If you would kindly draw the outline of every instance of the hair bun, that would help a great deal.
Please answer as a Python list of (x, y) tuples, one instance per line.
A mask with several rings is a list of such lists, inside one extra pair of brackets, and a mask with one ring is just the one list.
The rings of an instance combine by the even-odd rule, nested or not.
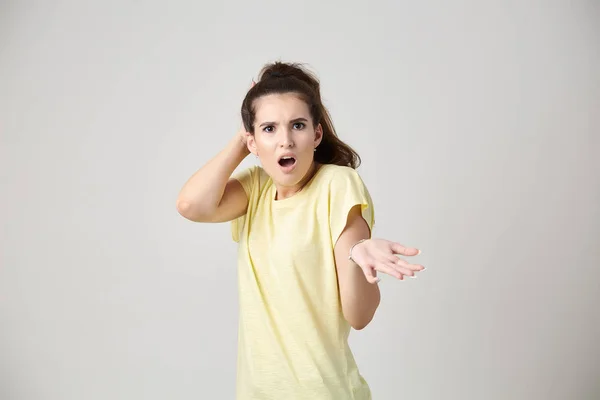
[(272, 64), (265, 68), (262, 75), (267, 78), (292, 78), (294, 77), (303, 80), (305, 72), (296, 64), (290, 64), (279, 61)]
[(284, 77), (289, 76), (289, 74), (286, 74), (280, 71), (271, 71), (268, 73), (269, 77), (283, 78)]

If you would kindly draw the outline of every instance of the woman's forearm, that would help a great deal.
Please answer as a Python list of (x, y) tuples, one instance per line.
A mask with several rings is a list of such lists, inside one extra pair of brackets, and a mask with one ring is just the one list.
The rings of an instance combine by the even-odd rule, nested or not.
[(354, 329), (360, 330), (366, 327), (371, 321), (380, 303), (380, 292), (377, 284), (370, 283), (366, 280), (363, 272), (359, 266), (352, 265), (352, 261), (344, 260), (346, 271), (340, 278), (341, 297), (344, 314), (345, 317)]
[(348, 258), (351, 247), (362, 239), (366, 239), (370, 236), (369, 227), (361, 216), (360, 205), (351, 210), (348, 217), (348, 223), (344, 231), (339, 238), (334, 248), (337, 268), (341, 302), (344, 316), (354, 329), (360, 330), (367, 326), (371, 321), (380, 303), (380, 293), (378, 285), (368, 282), (361, 268)]
[(236, 135), (227, 145), (227, 146), (190, 177), (181, 190), (177, 199), (177, 208), (180, 213), (191, 219), (196, 219), (204, 215), (211, 215), (217, 209), (222, 198), (228, 181), (237, 167), (249, 153), (248, 149), (241, 139), (240, 135)]

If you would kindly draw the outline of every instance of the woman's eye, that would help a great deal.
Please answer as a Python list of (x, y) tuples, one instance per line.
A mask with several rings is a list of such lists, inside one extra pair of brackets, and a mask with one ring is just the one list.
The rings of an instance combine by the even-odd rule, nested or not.
[(293, 125), (295, 129), (302, 129), (306, 126), (304, 125), (306, 124), (298, 122), (300, 123), (294, 123), (294, 125)]
[(274, 127), (272, 126), (267, 126), (262, 130), (268, 133), (272, 133), (274, 129)]

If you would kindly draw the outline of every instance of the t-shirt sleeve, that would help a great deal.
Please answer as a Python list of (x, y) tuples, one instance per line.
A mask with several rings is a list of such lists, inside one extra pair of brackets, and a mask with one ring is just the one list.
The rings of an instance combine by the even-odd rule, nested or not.
[(333, 176), (329, 186), (329, 220), (332, 244), (335, 246), (336, 242), (346, 226), (349, 213), (354, 206), (360, 205), (363, 217), (372, 233), (375, 222), (375, 218), (373, 202), (369, 192), (366, 186), (356, 170), (346, 166)]
[[(236, 179), (242, 186), (249, 200), (249, 205), (252, 198), (253, 191), (255, 190), (256, 183), (258, 179), (258, 171), (256, 166), (245, 168), (238, 172), (233, 174), (232, 178)], [(235, 242), (239, 242), (241, 231), (243, 228), (246, 218), (246, 214), (245, 214), (231, 221), (231, 230), (232, 238)]]

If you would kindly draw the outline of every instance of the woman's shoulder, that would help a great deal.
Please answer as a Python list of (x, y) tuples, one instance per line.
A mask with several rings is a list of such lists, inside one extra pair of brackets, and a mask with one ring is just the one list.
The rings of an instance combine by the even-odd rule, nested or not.
[(243, 169), (240, 173), (242, 174), (246, 174), (258, 183), (263, 183), (269, 179), (269, 175), (266, 172), (261, 166), (257, 165), (253, 165)]
[(322, 181), (330, 183), (342, 182), (353, 181), (362, 181), (360, 176), (357, 170), (349, 166), (344, 166), (332, 164), (326, 164), (321, 167), (321, 175)]
[(341, 194), (344, 193), (348, 195), (357, 192), (363, 193), (368, 191), (368, 190), (362, 178), (357, 170), (351, 167), (331, 164), (326, 164), (321, 166), (317, 173), (317, 177), (313, 181), (311, 185), (314, 188), (310, 191), (320, 192), (330, 198), (331, 193)]
[(245, 190), (247, 195), (250, 196), (254, 192), (259, 193), (267, 187), (269, 186), (270, 181), (270, 177), (262, 167), (257, 165), (253, 165), (242, 169), (232, 175), (232, 178), (236, 179), (241, 183)]

